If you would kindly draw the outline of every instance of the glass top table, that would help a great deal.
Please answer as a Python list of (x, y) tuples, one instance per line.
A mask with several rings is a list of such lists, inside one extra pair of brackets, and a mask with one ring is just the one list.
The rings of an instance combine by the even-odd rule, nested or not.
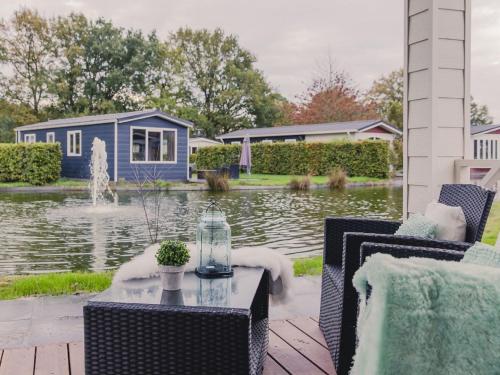
[(234, 274), (232, 278), (210, 279), (201, 279), (192, 272), (185, 273), (181, 290), (175, 291), (167, 291), (162, 289), (160, 278), (156, 277), (145, 279), (137, 279), (118, 283), (91, 299), (90, 302), (99, 302), (145, 304), (172, 306), (209, 307), (216, 307), (250, 309), (257, 289), (261, 280), (264, 269), (260, 268), (234, 267)]
[(201, 279), (193, 273), (185, 273), (181, 291), (164, 291), (159, 277), (117, 283), (92, 299), (84, 307), (85, 361), (87, 375), (125, 375), (173, 373), (177, 374), (258, 375), (262, 373), (268, 346), (269, 335), (268, 324), (269, 278), (267, 273), (261, 268), (234, 267), (234, 277), (221, 279)]

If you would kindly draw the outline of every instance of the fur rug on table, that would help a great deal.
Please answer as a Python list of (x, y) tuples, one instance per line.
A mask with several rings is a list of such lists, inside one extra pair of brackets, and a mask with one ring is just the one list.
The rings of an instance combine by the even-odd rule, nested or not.
[[(275, 303), (283, 303), (288, 301), (292, 293), (293, 271), (293, 267), (292, 263), (286, 256), (264, 247), (244, 247), (232, 250), (231, 256), (232, 266), (256, 267), (262, 267), (269, 271), (271, 281), (270, 285), (271, 301)], [(120, 267), (113, 278), (113, 283), (135, 279), (140, 279), (154, 277), (158, 276), (158, 268), (155, 257), (160, 244), (156, 244), (149, 247), (142, 253)], [(190, 260), (186, 266), (186, 272), (193, 272), (198, 264), (199, 255), (195, 245), (190, 243), (188, 247), (191, 256)]]

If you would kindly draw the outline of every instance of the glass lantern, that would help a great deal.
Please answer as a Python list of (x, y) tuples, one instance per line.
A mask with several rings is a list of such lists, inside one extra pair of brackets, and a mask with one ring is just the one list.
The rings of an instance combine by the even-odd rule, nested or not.
[(232, 277), (233, 273), (231, 266), (231, 229), (227, 222), (224, 214), (216, 202), (211, 202), (203, 214), (197, 228), (197, 234), (196, 241), (199, 254), (199, 264), (196, 270), (196, 274), (202, 278), (223, 278)]
[(231, 302), (232, 282), (232, 278), (205, 279), (201, 278), (203, 279), (199, 279), (199, 288), (197, 296), (197, 302), (200, 306), (229, 307)]

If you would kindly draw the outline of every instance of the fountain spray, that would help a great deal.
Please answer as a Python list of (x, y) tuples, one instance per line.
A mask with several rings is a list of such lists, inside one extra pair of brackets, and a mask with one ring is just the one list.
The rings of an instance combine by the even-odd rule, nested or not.
[(104, 193), (108, 192), (112, 196), (116, 205), (117, 202), (117, 194), (112, 191), (109, 185), (110, 178), (107, 171), (108, 167), (107, 158), (106, 145), (105, 141), (95, 137), (92, 144), (92, 153), (90, 165), (90, 180), (89, 187), (92, 199), (93, 207), (97, 206), (98, 202), (105, 201)]

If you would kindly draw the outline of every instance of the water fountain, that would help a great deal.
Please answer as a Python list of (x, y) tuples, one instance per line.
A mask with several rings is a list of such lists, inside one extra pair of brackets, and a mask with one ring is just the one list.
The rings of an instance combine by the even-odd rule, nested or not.
[(112, 191), (109, 185), (110, 178), (107, 171), (108, 167), (107, 158), (106, 145), (105, 141), (95, 137), (92, 144), (92, 153), (90, 165), (90, 180), (89, 187), (92, 199), (93, 206), (96, 207), (99, 202), (106, 202), (105, 193), (107, 192), (112, 197), (115, 204), (117, 203), (117, 194)]

